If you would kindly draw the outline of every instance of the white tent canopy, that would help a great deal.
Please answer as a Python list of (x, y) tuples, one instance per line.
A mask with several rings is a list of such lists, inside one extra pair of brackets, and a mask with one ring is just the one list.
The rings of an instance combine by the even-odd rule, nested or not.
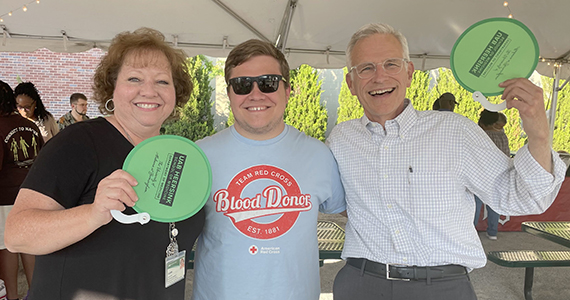
[[(56, 52), (79, 52), (95, 47), (105, 49), (113, 37), (120, 32), (146, 26), (162, 31), (172, 43), (183, 49), (190, 56), (203, 54), (214, 57), (226, 57), (233, 46), (252, 38), (263, 39), (274, 43), (284, 51), (292, 68), (304, 63), (317, 68), (342, 68), (345, 64), (344, 51), (352, 33), (364, 24), (372, 22), (385, 22), (400, 30), (408, 39), (411, 57), (417, 69), (426, 70), (442, 67), (449, 67), (449, 55), (456, 40), (466, 28), (481, 20), (494, 17), (505, 17), (512, 13), (513, 17), (526, 25), (535, 35), (539, 44), (541, 60), (536, 68), (539, 73), (561, 79), (570, 76), (570, 40), (568, 33), (570, 22), (570, 0), (512, 0), (506, 7), (503, 0), (399, 0), (395, 1), (375, 0), (159, 0), (100, 0), (96, 1), (50, 0), (2, 0), (0, 11), (2, 31), (0, 51), (33, 51), (39, 48), (47, 48)], [(27, 11), (21, 10), (25, 4)]]
[[(2, 0), (0, 15), (4, 29), (0, 51), (33, 51), (39, 48), (47, 48), (56, 52), (79, 52), (95, 47), (105, 48), (116, 33), (145, 26), (157, 29), (164, 33), (169, 40), (185, 50), (189, 55), (204, 54), (215, 57), (225, 57), (233, 46), (252, 38), (264, 39), (282, 45), (292, 67), (305, 63), (317, 68), (339, 68), (345, 66), (344, 51), (352, 33), (365, 24), (371, 22), (385, 22), (402, 31), (409, 41), (410, 51), (417, 69), (430, 69), (449, 66), (449, 55), (456, 40), (464, 30), (476, 22), (490, 17), (505, 17), (510, 13), (533, 31), (539, 43), (540, 53), (548, 62), (540, 62), (537, 69), (542, 75), (552, 76), (554, 60), (564, 64), (562, 77), (570, 75), (570, 70), (567, 64), (570, 57), (570, 40), (568, 36), (570, 5), (569, 0), (512, 0), (508, 7), (503, 6), (503, 0), (403, 0), (393, 1), (371, 0), (213, 0), (100, 0), (96, 1), (42, 0), (38, 5), (35, 0)], [(28, 8), (26, 12), (22, 11), (24, 4)]]

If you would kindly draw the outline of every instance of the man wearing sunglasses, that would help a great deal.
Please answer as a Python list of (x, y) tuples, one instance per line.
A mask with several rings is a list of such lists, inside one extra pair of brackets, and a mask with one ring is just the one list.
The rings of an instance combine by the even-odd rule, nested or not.
[(319, 300), (320, 287), (317, 236), (316, 232), (318, 212), (339, 213), (345, 210), (344, 192), (336, 163), (329, 149), (321, 142), (304, 134), (284, 123), (283, 116), (291, 89), (289, 85), (289, 66), (283, 54), (269, 43), (257, 40), (249, 40), (237, 46), (230, 52), (225, 65), (225, 77), (228, 84), (227, 91), (235, 121), (234, 125), (212, 136), (197, 142), (209, 159), (213, 175), (212, 192), (205, 206), (206, 222), (196, 248), (193, 300), (233, 300), (272, 299)]
[(475, 205), (473, 194), (480, 196), (483, 201), (504, 215), (539, 214), (546, 210), (554, 200), (564, 178), (564, 164), (550, 147), (548, 127), (544, 108), (543, 91), (526, 79), (512, 79), (499, 84), (505, 88), (502, 98), (507, 101), (507, 107), (518, 109), (528, 135), (528, 145), (523, 147), (512, 160), (501, 152), (478, 125), (460, 115), (433, 111), (416, 111), (406, 96), (406, 89), (411, 83), (415, 65), (410, 61), (407, 41), (402, 34), (386, 24), (369, 24), (358, 30), (352, 37), (346, 50), (349, 73), (345, 76), (348, 87), (365, 109), (362, 118), (339, 123), (329, 135), (327, 142), (337, 160), (346, 195), (348, 217), (343, 257), (347, 263), (336, 276), (333, 290), (334, 300), (405, 299), (469, 300), (477, 298), (468, 277), (468, 271), (485, 266), (486, 257), (477, 233), (472, 223)]

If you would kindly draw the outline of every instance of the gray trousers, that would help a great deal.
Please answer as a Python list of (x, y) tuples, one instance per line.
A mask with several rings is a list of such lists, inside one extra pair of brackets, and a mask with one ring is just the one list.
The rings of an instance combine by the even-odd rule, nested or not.
[(363, 272), (359, 269), (350, 265), (346, 264), (338, 273), (335, 278), (333, 289), (333, 300), (414, 300), (418, 299), (425, 300), (477, 300), (474, 290), (468, 275), (463, 275), (437, 279), (432, 279), (429, 285), (426, 280), (413, 280), (409, 281), (393, 280), (386, 279), (385, 277)]

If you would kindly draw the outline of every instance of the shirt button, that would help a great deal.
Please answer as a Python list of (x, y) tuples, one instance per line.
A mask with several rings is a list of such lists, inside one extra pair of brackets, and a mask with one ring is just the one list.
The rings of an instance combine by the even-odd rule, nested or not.
[(388, 150), (389, 147), (388, 146), (384, 146), (384, 149), (387, 150)]
[(384, 178), (388, 178), (388, 175), (386, 174), (385, 173)]
[(396, 234), (400, 234), (400, 230), (396, 230), (395, 232)]
[(386, 206), (391, 209), (393, 207), (391, 206), (393, 205), (389, 204)]
[(406, 257), (404, 257), (403, 260), (405, 262), (407, 262), (408, 261)]

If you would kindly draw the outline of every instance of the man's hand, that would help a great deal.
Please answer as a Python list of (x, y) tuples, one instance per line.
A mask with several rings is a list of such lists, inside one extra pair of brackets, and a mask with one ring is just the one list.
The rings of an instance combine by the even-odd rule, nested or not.
[(528, 146), (530, 151), (533, 156), (541, 165), (545, 169), (550, 172), (552, 171), (551, 145), (549, 129), (545, 110), (544, 101), (543, 90), (527, 79), (523, 78), (517, 78), (504, 81), (498, 86), (505, 88), (501, 98), (505, 100), (508, 108), (516, 108), (523, 122), (524, 129), (528, 137)]

